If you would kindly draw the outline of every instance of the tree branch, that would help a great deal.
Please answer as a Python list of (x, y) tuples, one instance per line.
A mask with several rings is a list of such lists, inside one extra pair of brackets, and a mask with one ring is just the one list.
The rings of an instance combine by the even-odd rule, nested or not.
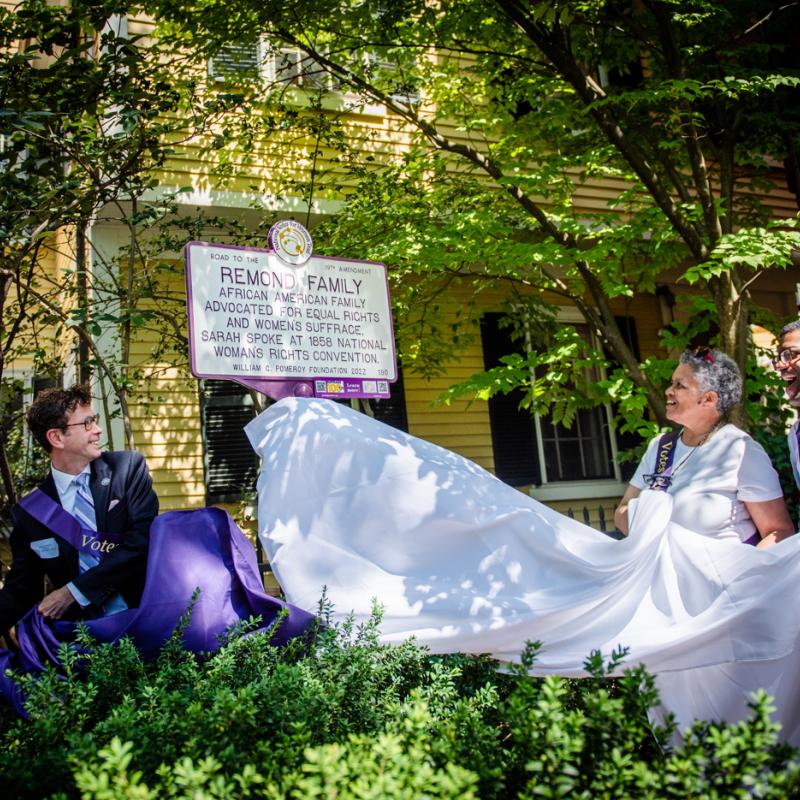
[(604, 99), (605, 94), (591, 77), (584, 72), (566, 46), (557, 44), (554, 36), (548, 36), (538, 24), (529, 19), (527, 9), (512, 0), (495, 0), (498, 6), (527, 37), (542, 50), (572, 87), (602, 131), (646, 187), (656, 203), (669, 220), (697, 260), (705, 260), (709, 253), (709, 248), (690, 221), (683, 215), (649, 162), (645, 153), (627, 137), (615, 118), (605, 108), (596, 105), (596, 101)]

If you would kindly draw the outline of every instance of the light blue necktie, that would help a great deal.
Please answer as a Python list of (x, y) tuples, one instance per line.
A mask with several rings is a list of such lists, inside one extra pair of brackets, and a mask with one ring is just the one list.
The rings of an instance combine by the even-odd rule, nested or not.
[[(74, 478), (73, 482), (77, 489), (73, 510), (73, 514), (78, 520), (82, 528), (97, 532), (97, 528), (94, 504), (93, 498), (89, 486), (89, 472), (83, 472)], [(120, 594), (116, 593), (109, 598), (102, 606), (104, 615), (109, 615), (127, 609), (127, 605)], [(79, 568), (81, 574), (99, 563), (100, 558), (80, 549), (79, 554)]]

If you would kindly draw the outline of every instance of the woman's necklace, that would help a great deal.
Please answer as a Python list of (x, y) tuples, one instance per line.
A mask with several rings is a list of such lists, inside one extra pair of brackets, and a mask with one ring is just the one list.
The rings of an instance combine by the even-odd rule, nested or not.
[[(718, 429), (720, 426), (720, 421), (701, 437), (697, 444), (693, 446), (685, 445), (691, 449), (671, 471), (671, 475), (674, 476), (677, 472), (691, 457), (699, 448), (707, 442)], [(682, 443), (682, 438), (685, 427), (681, 433), (680, 439)]]

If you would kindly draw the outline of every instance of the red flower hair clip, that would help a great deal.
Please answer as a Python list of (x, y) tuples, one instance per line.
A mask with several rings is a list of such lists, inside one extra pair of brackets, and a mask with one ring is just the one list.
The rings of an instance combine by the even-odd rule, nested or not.
[(695, 358), (699, 359), (711, 364), (715, 363), (714, 353), (712, 348), (704, 346), (694, 348), (693, 354)]

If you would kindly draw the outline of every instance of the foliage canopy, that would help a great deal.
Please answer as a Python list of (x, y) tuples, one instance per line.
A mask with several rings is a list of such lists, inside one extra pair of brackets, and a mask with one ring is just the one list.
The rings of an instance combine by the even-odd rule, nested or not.
[[(646, 0), (637, 4), (610, 0), (549, 0), (531, 5), (510, 0), (404, 0), (387, 4), (377, 0), (238, 3), (235, 12), (218, 0), (176, 4), (168, 1), (152, 3), (165, 36), (213, 55), (232, 43), (259, 38), (270, 62), (287, 49), (298, 54), (305, 75), (329, 74), (329, 84), (354, 105), (378, 102), (410, 137), (411, 149), (395, 159), (382, 157), (379, 149), (342, 148), (341, 164), (348, 178), (313, 174), (311, 192), (345, 196), (345, 209), (316, 234), (330, 248), (385, 260), (392, 268), (404, 364), (425, 373), (434, 372), (474, 330), (474, 306), (466, 299), (456, 324), (444, 312), (444, 299), (457, 284), (476, 294), (498, 285), (510, 290), (509, 313), (523, 320), (530, 334), (550, 332), (533, 345), (538, 349), (553, 346), (552, 325), (543, 324), (555, 301), (576, 306), (600, 340), (594, 356), (622, 368), (611, 380), (624, 383), (629, 409), (647, 407), (656, 422), (665, 423), (660, 369), (637, 358), (614, 313), (638, 293), (653, 293), (660, 282), (680, 280), (686, 288), (687, 317), (707, 325), (709, 310), (717, 342), (745, 368), (753, 314), (750, 287), (766, 270), (789, 268), (800, 241), (793, 218), (776, 219), (768, 194), (784, 185), (796, 190), (800, 69), (793, 35), (800, 11), (792, 3), (777, 8), (757, 0)], [(273, 70), (255, 105), (270, 109), (299, 76)], [(581, 391), (563, 392), (553, 380), (552, 401), (567, 403)]]

